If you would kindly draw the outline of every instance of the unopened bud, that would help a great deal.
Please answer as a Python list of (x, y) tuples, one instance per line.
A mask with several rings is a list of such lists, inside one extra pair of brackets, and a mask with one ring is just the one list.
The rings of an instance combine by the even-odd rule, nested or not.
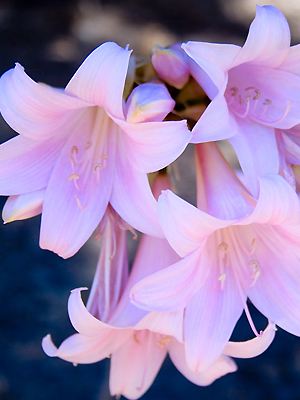
[(153, 50), (152, 59), (152, 63), (155, 70), (159, 77), (164, 81), (175, 88), (180, 89), (187, 83), (190, 74), (187, 55), (185, 53), (177, 44), (169, 48), (155, 47)]
[(158, 83), (144, 83), (135, 88), (130, 95), (126, 104), (126, 108), (127, 122), (134, 123), (154, 121), (161, 121), (173, 110), (175, 103), (164, 84)]

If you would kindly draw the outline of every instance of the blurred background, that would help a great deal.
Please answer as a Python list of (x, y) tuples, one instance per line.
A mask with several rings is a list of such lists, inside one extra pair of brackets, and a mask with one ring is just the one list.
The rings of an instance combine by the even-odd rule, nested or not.
[[(104, 41), (113, 40), (123, 46), (128, 43), (138, 54), (149, 54), (153, 45), (168, 45), (177, 41), (194, 40), (207, 40), (240, 44), (245, 39), (248, 27), (255, 14), (255, 4), (264, 2), (252, 0), (117, 0), (113, 1), (45, 0), (39, 2), (10, 0), (0, 0), (0, 73), (4, 72), (18, 61), (32, 78), (56, 86), (64, 86), (87, 54)], [(39, 217), (28, 221), (18, 222), (0, 227), (0, 302), (0, 400), (36, 400), (69, 399), (104, 400), (110, 398), (107, 384), (108, 362), (75, 367), (63, 361), (46, 357), (40, 347), (41, 338), (51, 331), (57, 344), (73, 331), (67, 316), (67, 300), (71, 289), (81, 286), (90, 286), (97, 258), (99, 243), (92, 239), (72, 260), (63, 260), (49, 252), (40, 250), (38, 246)], [(257, 359), (238, 361), (239, 371), (220, 380), (206, 388), (199, 388), (183, 378), (168, 360), (152, 387), (142, 399), (148, 400), (207, 399), (241, 400), (263, 399), (300, 400), (300, 340), (279, 330), (276, 340), (268, 351)], [(294, 43), (298, 43), (300, 36), (300, 0), (279, 0), (268, 2), (279, 7), (285, 14), (290, 22)], [(247, 338), (251, 333), (246, 322), (241, 320), (235, 338)], [(13, 133), (2, 119), (0, 125), (1, 143), (11, 137)], [(181, 176), (184, 190), (188, 192), (193, 176), (190, 172)], [(265, 322), (251, 309), (259, 327), (263, 328)]]

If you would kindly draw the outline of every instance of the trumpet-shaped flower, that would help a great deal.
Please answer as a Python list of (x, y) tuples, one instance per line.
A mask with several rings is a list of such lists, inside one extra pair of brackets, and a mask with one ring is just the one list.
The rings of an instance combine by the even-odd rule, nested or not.
[[(137, 229), (158, 236), (162, 235), (157, 219), (156, 204), (149, 186), (146, 173), (161, 169), (178, 157), (190, 139), (190, 134), (184, 121), (173, 121), (159, 122), (172, 110), (174, 103), (167, 91), (162, 89), (162, 84), (153, 84), (148, 91), (148, 103), (139, 104), (141, 93), (146, 89), (142, 85), (135, 88), (124, 107), (123, 92), (131, 50), (124, 49), (113, 43), (105, 43), (92, 52), (82, 64), (64, 90), (55, 89), (31, 80), (19, 64), (0, 78), (0, 110), (5, 120), (19, 135), (0, 146), (0, 193), (4, 195), (21, 196), (44, 190), (40, 242), (41, 247), (52, 250), (64, 257), (72, 256), (86, 242), (101, 220), (109, 202), (126, 221)], [(158, 100), (164, 105), (163, 111), (157, 109)]]
[[(69, 315), (74, 328), (79, 332), (64, 341), (59, 348), (55, 347), (49, 335), (43, 339), (43, 349), (50, 356), (55, 356), (74, 363), (92, 363), (111, 356), (110, 381), (110, 390), (112, 395), (123, 395), (130, 399), (139, 398), (150, 386), (159, 370), (162, 363), (168, 352), (177, 369), (193, 382), (199, 385), (207, 385), (223, 375), (236, 370), (235, 362), (227, 356), (232, 355), (239, 357), (252, 357), (264, 351), (272, 341), (274, 336), (273, 328), (269, 326), (261, 338), (256, 338), (244, 343), (228, 343), (225, 350), (225, 354), (220, 356), (209, 368), (200, 372), (192, 369), (186, 363), (185, 350), (182, 341), (182, 310), (174, 312), (147, 313), (133, 305), (129, 299), (129, 292), (133, 285), (141, 279), (175, 261), (179, 258), (165, 240), (144, 235), (139, 245), (131, 274), (127, 281), (126, 274), (119, 272), (126, 270), (127, 259), (126, 255), (124, 237), (125, 232), (119, 230), (123, 239), (117, 239), (113, 252), (107, 243), (111, 243), (109, 236), (112, 228), (108, 225), (103, 232), (103, 247), (91, 293), (86, 308), (83, 303), (80, 295), (81, 289), (72, 290), (69, 300)], [(159, 176), (156, 186), (156, 190), (169, 183), (165, 177)]]
[(189, 42), (182, 47), (193, 60), (191, 64), (194, 76), (203, 87), (212, 101), (194, 128), (193, 142), (195, 143), (228, 138), (235, 149), (242, 168), (252, 186), (256, 192), (258, 188), (256, 178), (267, 173), (278, 173), (279, 167), (279, 157), (274, 128), (289, 129), (300, 123), (300, 77), (299, 70), (300, 50), (299, 46), (290, 47), (290, 32), (286, 19), (280, 11), (272, 6), (257, 6), (257, 14), (251, 25), (247, 39), (243, 47), (227, 44), (214, 44), (198, 42)]
[(297, 195), (286, 181), (278, 175), (271, 175), (261, 179), (258, 199), (251, 196), (232, 171), (219, 152), (214, 143), (197, 145), (198, 201), (198, 208), (191, 205), (168, 190), (161, 194), (158, 203), (161, 224), (167, 239), (176, 252), (182, 257), (180, 261), (138, 283), (132, 290), (132, 298), (135, 304), (148, 310), (157, 311), (174, 311), (185, 306), (184, 327), (184, 338), (188, 363), (191, 368), (204, 368), (216, 359), (222, 352), (244, 309), (254, 332), (258, 335), (249, 314), (246, 301), (248, 297), (259, 310), (270, 320), (289, 332), (300, 336), (300, 296), (299, 292), (300, 278), (300, 209)]

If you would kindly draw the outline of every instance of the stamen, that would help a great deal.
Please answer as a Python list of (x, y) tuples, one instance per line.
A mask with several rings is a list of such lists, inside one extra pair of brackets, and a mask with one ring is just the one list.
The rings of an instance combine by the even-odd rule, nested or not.
[(254, 286), (261, 273), (261, 271), (259, 263), (257, 260), (251, 260), (249, 264), (252, 269), (253, 275), (253, 281), (251, 285), (252, 286)]
[(255, 326), (253, 321), (248, 307), (247, 302), (245, 302), (244, 309), (247, 319), (251, 328), (256, 337), (260, 336), (260, 332), (259, 334)]
[[(236, 110), (235, 109), (235, 113), (238, 117), (242, 118), (244, 118), (249, 114), (250, 106), (250, 102), (251, 98), (250, 97), (246, 97), (246, 107), (244, 111), (244, 112), (241, 113)], [(244, 104), (242, 103), (244, 102), (240, 102), (240, 105)], [(239, 97), (241, 97), (240, 95)]]
[(80, 176), (76, 173), (75, 172), (71, 174), (68, 179), (73, 182), (74, 185), (77, 190), (79, 190), (79, 186), (77, 181), (79, 180)]
[(138, 344), (140, 344), (139, 332), (134, 332), (133, 337), (134, 341)]
[(252, 100), (258, 100), (260, 98), (261, 94), (261, 92), (256, 88), (252, 86), (250, 86), (246, 88), (245, 89), (246, 92), (253, 91), (254, 93), (254, 97), (253, 95)]
[(81, 201), (77, 195), (74, 196), (77, 206), (81, 211), (84, 210), (84, 206), (82, 205)]
[(73, 168), (78, 162), (78, 157), (77, 157), (79, 150), (77, 146), (73, 145), (70, 152), (70, 161)]
[(224, 270), (225, 266), (226, 268), (228, 264), (228, 249), (229, 247), (227, 243), (223, 241), (217, 246), (217, 248), (221, 256), (220, 265), (220, 274), (218, 278), (218, 282), (219, 281), (221, 285), (221, 288), (223, 291), (226, 278), (226, 274)]
[(159, 347), (163, 348), (170, 343), (171, 339), (169, 336), (162, 336), (158, 341), (158, 343)]
[(224, 285), (226, 277), (226, 273), (224, 272), (221, 274), (220, 275), (218, 279), (221, 283), (221, 287), (222, 291), (224, 289)]

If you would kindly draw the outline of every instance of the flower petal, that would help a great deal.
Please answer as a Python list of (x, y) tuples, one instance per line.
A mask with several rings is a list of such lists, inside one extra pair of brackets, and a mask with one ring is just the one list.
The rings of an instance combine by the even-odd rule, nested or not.
[(135, 334), (121, 347), (112, 354), (111, 361), (110, 378), (109, 382), (110, 390), (112, 396), (120, 396), (122, 395), (128, 399), (138, 399), (148, 390), (155, 378), (163, 362), (166, 355), (166, 349), (159, 345), (159, 336), (148, 331), (142, 331)]
[(269, 5), (264, 6), (257, 6), (256, 11), (256, 16), (250, 27), (247, 39), (238, 56), (235, 61), (235, 65), (247, 62), (254, 62), (257, 64), (275, 67), (281, 64), (288, 54), (291, 39), (289, 27), (286, 18), (276, 7)]
[(228, 106), (224, 96), (222, 94), (218, 94), (212, 101), (208, 106), (194, 127), (192, 131), (193, 135), (190, 143), (200, 143), (227, 139), (235, 135), (239, 132), (238, 126), (235, 117), (231, 113), (228, 108)]
[(189, 301), (201, 286), (206, 275), (207, 271), (203, 268), (199, 268), (199, 262), (201, 255), (201, 250), (197, 250), (176, 263), (139, 281), (131, 290), (131, 298), (134, 304), (144, 309), (156, 311), (174, 311), (184, 308)]
[[(233, 63), (240, 50), (239, 46), (228, 44), (220, 44), (201, 42), (196, 42), (190, 41), (190, 42), (182, 44), (183, 49), (206, 74), (206, 76), (202, 75), (200, 79), (198, 74), (193, 74), (198, 83), (206, 90), (209, 97), (214, 98), (219, 90), (223, 94), (227, 81), (227, 72)], [(207, 90), (207, 80), (212, 81), (215, 86), (215, 90)], [(194, 72), (194, 68), (192, 68), (192, 72)]]
[(93, 110), (89, 110), (77, 126), (77, 130), (70, 135), (53, 170), (46, 192), (43, 209), (41, 226), (40, 247), (53, 251), (65, 258), (73, 256), (88, 239), (96, 228), (104, 214), (110, 198), (114, 174), (116, 130), (118, 129), (110, 119), (99, 109), (95, 118)]
[(8, 71), (0, 78), (0, 110), (3, 117), (10, 126), (17, 132), (27, 137), (38, 140), (48, 138), (54, 135), (63, 135), (65, 131), (64, 126), (70, 119), (75, 118), (78, 110), (87, 107), (89, 104), (73, 96), (67, 94), (62, 91), (43, 84), (34, 82), (24, 71), (23, 67), (16, 63), (15, 68)]
[(159, 224), (157, 210), (157, 204), (151, 190), (146, 174), (136, 170), (132, 167), (128, 159), (128, 154), (124, 151), (124, 147), (120, 144), (116, 159), (118, 160), (115, 166), (115, 175), (110, 202), (119, 215), (131, 226), (140, 231), (153, 236), (162, 237), (163, 235)]
[(187, 127), (186, 121), (145, 122), (141, 123), (130, 123), (115, 118), (114, 120), (126, 134), (123, 140), (124, 149), (121, 150), (126, 152), (129, 161), (137, 170), (148, 173), (157, 171), (167, 166), (178, 158), (185, 149), (191, 138), (191, 134)]
[(172, 312), (151, 312), (146, 315), (135, 327), (136, 330), (140, 330), (147, 329), (150, 331), (173, 337), (182, 342), (183, 340), (183, 321), (184, 309)]
[(139, 123), (149, 121), (161, 121), (174, 109), (175, 103), (165, 85), (160, 83), (147, 82), (149, 83), (144, 83), (134, 88), (126, 102), (126, 121), (130, 123)]
[(252, 358), (257, 356), (261, 354), (268, 349), (268, 348), (272, 343), (274, 339), (277, 328), (273, 323), (269, 322), (269, 323), (265, 330), (260, 333), (260, 336), (254, 338), (243, 342), (233, 342), (229, 341), (226, 345), (224, 349), (224, 354), (232, 357), (241, 358)]
[(113, 330), (109, 330), (95, 336), (86, 336), (78, 334), (75, 334), (69, 337), (57, 348), (52, 341), (50, 334), (43, 338), (42, 347), (46, 354), (51, 357), (58, 357), (64, 360), (77, 364), (88, 364), (103, 360), (105, 358), (109, 357), (111, 353), (117, 349), (121, 343), (114, 339), (114, 334)]
[(230, 358), (225, 356), (221, 356), (209, 367), (207, 369), (200, 372), (196, 371), (192, 371), (189, 367), (186, 362), (184, 345), (173, 340), (168, 347), (170, 357), (172, 361), (176, 367), (188, 380), (197, 385), (204, 386), (210, 385), (212, 383), (217, 379), (229, 373), (234, 372), (238, 369), (234, 361)]
[(256, 223), (262, 224), (283, 225), (292, 226), (290, 225), (298, 226), (300, 222), (300, 206), (299, 199), (296, 193), (286, 180), (279, 175), (268, 175), (259, 179), (259, 197), (255, 208), (251, 215), (238, 223), (240, 224), (245, 225)]
[(18, 220), (21, 220), (33, 217), (40, 214), (42, 211), (42, 207), (44, 198), (45, 190), (38, 190), (40, 191), (30, 192), (25, 194), (19, 195), (9, 196), (3, 208), (2, 215), (5, 224), (11, 222)]
[(30, 139), (21, 136), (17, 136), (0, 145), (0, 191), (1, 195), (16, 195), (36, 191), (45, 188), (48, 182), (52, 170), (59, 155), (63, 141), (59, 140), (34, 141)]
[(254, 195), (257, 195), (258, 185), (258, 178), (267, 174), (275, 174), (279, 172), (279, 156), (274, 129), (249, 121), (239, 119), (239, 133), (229, 139), (229, 140), (235, 151), (239, 160), (243, 172), (246, 185), (252, 190)]
[(187, 363), (192, 370), (197, 371), (203, 371), (218, 359), (231, 335), (236, 323), (241, 316), (245, 302), (246, 296), (241, 294), (237, 286), (232, 270), (228, 268), (226, 271), (226, 278), (222, 280), (216, 265), (215, 255), (211, 255), (210, 263), (206, 262), (210, 259), (206, 258), (205, 266), (209, 272), (207, 280), (194, 297), (190, 301), (185, 311), (184, 336)]
[(285, 71), (290, 72), (299, 76), (300, 72), (300, 46), (299, 44), (290, 47), (288, 54), (286, 58), (282, 64), (280, 65), (280, 69)]
[[(274, 228), (271, 230), (265, 230), (257, 231), (258, 241), (256, 251), (256, 255), (259, 265), (260, 274), (254, 285), (249, 288), (249, 298), (258, 309), (269, 319), (282, 328), (291, 333), (300, 336), (300, 296), (299, 287), (300, 283), (299, 266), (299, 260), (300, 256), (299, 247), (299, 241), (294, 243), (287, 236), (287, 231), (283, 232)], [(298, 228), (298, 237), (299, 235), (299, 226)], [(281, 243), (280, 247), (277, 243)]]
[(107, 42), (96, 48), (84, 61), (66, 87), (66, 91), (73, 94), (90, 103), (102, 107), (108, 112), (117, 117), (124, 118), (123, 107), (123, 92), (129, 63), (129, 59), (132, 51), (122, 48), (115, 43), (111, 42)]
[(213, 232), (218, 229), (224, 228), (232, 222), (220, 220), (198, 209), (182, 199), (169, 190), (165, 190), (159, 197), (158, 204), (159, 215), (162, 228), (169, 243), (180, 256), (184, 256), (200, 247), (203, 240), (207, 238)]
[(71, 291), (71, 293), (68, 302), (68, 309), (69, 317), (74, 328), (81, 334), (85, 336), (93, 336), (101, 333), (106, 330), (112, 328), (107, 324), (94, 317), (87, 309), (82, 300), (81, 295), (81, 290), (87, 290), (87, 288), (79, 288)]

